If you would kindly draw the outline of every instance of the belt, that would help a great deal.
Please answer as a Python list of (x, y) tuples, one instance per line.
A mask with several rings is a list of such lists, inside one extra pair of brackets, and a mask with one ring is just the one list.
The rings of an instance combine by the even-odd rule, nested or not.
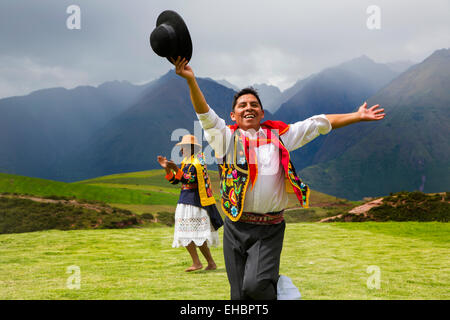
[(243, 212), (239, 220), (237, 221), (241, 222), (253, 224), (264, 225), (268, 225), (277, 224), (281, 223), (284, 219), (283, 212), (285, 211), (284, 210), (277, 212), (273, 212), (261, 214), (257, 213)]
[(196, 183), (194, 184), (182, 184), (181, 189), (182, 190), (187, 190), (196, 189), (198, 188), (198, 184)]

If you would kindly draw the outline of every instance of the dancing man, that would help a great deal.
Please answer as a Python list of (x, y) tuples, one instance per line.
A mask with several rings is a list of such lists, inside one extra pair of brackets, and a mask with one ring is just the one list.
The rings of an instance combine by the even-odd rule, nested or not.
[(368, 109), (365, 102), (356, 112), (344, 114), (318, 115), (288, 125), (280, 121), (261, 121), (264, 117), (264, 110), (257, 92), (251, 88), (245, 88), (234, 96), (230, 117), (235, 124), (228, 127), (207, 103), (197, 83), (193, 70), (188, 64), (188, 60), (179, 57), (175, 60), (171, 59), (176, 68), (176, 73), (187, 81), (193, 106), (204, 131), (206, 139), (214, 150), (219, 163), (219, 171), (221, 182), (222, 208), (227, 216), (224, 227), (223, 246), (226, 269), (231, 291), (231, 299), (277, 299), (277, 285), (279, 277), (279, 267), (285, 227), (283, 212), (288, 202), (286, 187), (294, 192), (302, 206), (307, 207), (308, 203), (309, 189), (297, 175), (288, 153), (311, 141), (321, 134), (328, 134), (331, 130), (362, 121), (376, 121), (384, 118), (384, 110), (375, 105)]

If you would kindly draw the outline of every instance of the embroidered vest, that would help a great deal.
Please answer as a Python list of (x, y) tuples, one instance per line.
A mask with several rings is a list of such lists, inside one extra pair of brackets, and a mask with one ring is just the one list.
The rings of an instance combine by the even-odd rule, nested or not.
[(210, 179), (207, 170), (204, 154), (202, 153), (198, 153), (195, 155), (191, 155), (189, 159), (186, 156), (183, 160), (181, 164), (181, 169), (182, 171), (187, 164), (194, 165), (196, 169), (197, 175), (198, 190), (201, 203), (202, 206), (208, 206), (216, 203), (213, 196)]
[[(233, 221), (238, 221), (242, 215), (246, 193), (250, 179), (250, 172), (251, 166), (248, 162), (248, 151), (246, 147), (245, 138), (240, 133), (236, 125), (229, 126), (232, 132), (234, 140), (231, 144), (219, 167), (221, 200), (222, 209), (227, 216)], [(309, 204), (309, 199), (310, 189), (297, 175), (294, 167), (290, 159), (289, 152), (282, 142), (280, 137), (272, 130), (277, 130), (280, 136), (288, 131), (289, 126), (281, 121), (266, 121), (260, 125), (267, 132), (269, 140), (280, 150), (280, 161), (285, 173), (286, 190), (291, 193), (295, 193), (302, 207), (307, 208)], [(252, 172), (252, 175), (256, 173)]]

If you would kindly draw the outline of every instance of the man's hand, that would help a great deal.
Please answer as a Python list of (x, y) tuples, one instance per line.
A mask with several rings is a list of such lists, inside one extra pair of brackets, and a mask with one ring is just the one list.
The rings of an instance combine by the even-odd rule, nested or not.
[(372, 121), (384, 119), (385, 113), (380, 113), (384, 111), (383, 107), (380, 109), (376, 109), (380, 106), (378, 104), (371, 107), (371, 108), (367, 109), (367, 102), (366, 102), (358, 109), (357, 113), (358, 113), (360, 117), (360, 121)]
[(336, 129), (342, 127), (355, 123), (362, 121), (375, 121), (383, 119), (386, 113), (381, 113), (385, 109), (376, 109), (380, 106), (378, 104), (373, 106), (369, 109), (367, 109), (367, 101), (357, 110), (359, 111), (351, 113), (343, 114), (327, 114), (326, 116), (330, 122), (332, 129)]
[(191, 67), (187, 65), (189, 63), (188, 62), (185, 58), (181, 59), (181, 57), (178, 57), (175, 61), (172, 57), (171, 60), (174, 64), (176, 68), (175, 70), (177, 75), (178, 75), (184, 78), (189, 81), (195, 79), (195, 76), (193, 71)]
[(174, 63), (176, 70), (176, 74), (187, 80), (187, 83), (189, 87), (190, 91), (191, 100), (194, 107), (196, 113), (201, 114), (209, 112), (209, 107), (196, 81), (194, 73), (191, 67), (187, 65), (188, 61), (184, 58), (179, 57), (175, 60), (171, 58), (172, 63)]

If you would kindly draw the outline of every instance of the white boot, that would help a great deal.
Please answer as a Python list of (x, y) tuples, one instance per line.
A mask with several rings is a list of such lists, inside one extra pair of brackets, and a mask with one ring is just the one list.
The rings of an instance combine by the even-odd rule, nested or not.
[(301, 295), (297, 287), (295, 286), (290, 278), (286, 276), (280, 275), (277, 284), (277, 300), (301, 300)]

